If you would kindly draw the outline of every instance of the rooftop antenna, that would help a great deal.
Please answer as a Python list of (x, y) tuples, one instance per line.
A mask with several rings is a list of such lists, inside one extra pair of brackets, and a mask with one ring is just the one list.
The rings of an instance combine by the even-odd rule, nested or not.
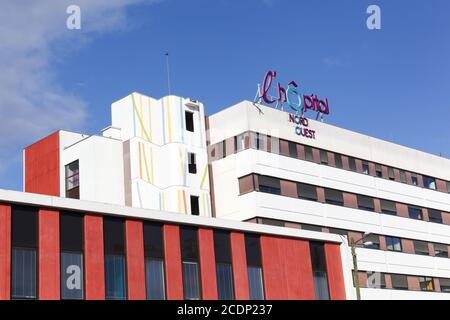
[(170, 65), (169, 52), (167, 52), (165, 53), (166, 59), (166, 63), (167, 75), (168, 89), (169, 95), (171, 95), (171, 91), (170, 74)]

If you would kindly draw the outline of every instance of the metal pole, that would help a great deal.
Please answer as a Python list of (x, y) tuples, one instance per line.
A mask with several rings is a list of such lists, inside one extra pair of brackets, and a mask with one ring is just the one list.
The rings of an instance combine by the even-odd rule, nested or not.
[(361, 300), (360, 289), (358, 271), (357, 260), (356, 249), (356, 245), (354, 239), (351, 239), (351, 250), (353, 262), (353, 270), (354, 268), (353, 276), (356, 292), (356, 294), (357, 300)]
[(167, 73), (168, 89), (169, 95), (171, 95), (171, 91), (170, 74), (170, 69), (169, 58), (169, 54), (168, 52), (164, 55), (166, 55), (166, 63)]

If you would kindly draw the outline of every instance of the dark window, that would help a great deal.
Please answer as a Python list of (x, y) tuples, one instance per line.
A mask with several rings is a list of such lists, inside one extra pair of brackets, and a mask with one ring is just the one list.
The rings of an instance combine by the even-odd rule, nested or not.
[(196, 228), (188, 227), (181, 227), (180, 230), (181, 252), (182, 258), (183, 278), (184, 298), (187, 300), (197, 300), (201, 299), (200, 287), (199, 268), (198, 241), (198, 231)]
[(329, 233), (334, 234), (340, 235), (348, 237), (348, 231), (343, 229), (331, 228), (329, 228)]
[(394, 251), (401, 252), (402, 250), (401, 239), (396, 237), (393, 237), (387, 236), (385, 237), (386, 241), (387, 250), (390, 251)]
[(37, 209), (29, 207), (12, 206), (12, 239), (11, 290), (11, 297), (14, 299), (36, 299), (37, 270), (36, 266), (37, 254)]
[(417, 207), (409, 206), (408, 208), (408, 212), (409, 218), (413, 219), (422, 220), (423, 218), (422, 213), (422, 209)]
[(146, 295), (148, 300), (165, 300), (165, 283), (164, 258), (163, 225), (158, 223), (145, 222), (143, 227), (144, 229), (144, 245), (145, 263), (146, 285)]
[(185, 111), (185, 115), (186, 129), (187, 131), (194, 132), (194, 120), (193, 113), (188, 111)]
[(194, 153), (188, 153), (188, 172), (192, 174), (196, 174), (197, 173), (196, 156)]
[(407, 276), (405, 275), (395, 274), (391, 274), (391, 280), (393, 289), (406, 290), (408, 290), (408, 285)]
[(307, 184), (302, 183), (298, 183), (297, 185), (297, 189), (298, 197), (301, 199), (316, 201), (317, 201), (318, 197), (317, 196), (317, 191), (315, 186)]
[(436, 182), (435, 178), (423, 175), (423, 181), (425, 188), (432, 189), (432, 190), (436, 190)]
[(450, 193), (450, 181), (447, 181), (446, 184), (447, 188), (447, 192)]
[(325, 188), (325, 200), (327, 204), (330, 204), (342, 206), (344, 205), (343, 198), (343, 194), (342, 192), (337, 190)]
[(406, 172), (404, 170), (400, 170), (400, 181), (403, 183), (407, 183), (406, 174)]
[(374, 211), (374, 202), (373, 198), (366, 196), (361, 195), (357, 195), (358, 208), (362, 210), (373, 211)]
[(335, 153), (334, 156), (335, 160), (335, 164), (336, 168), (338, 168), (343, 169), (342, 156), (339, 154)]
[(412, 181), (412, 185), (417, 186), (418, 184), (418, 179), (416, 174), (414, 173), (412, 173), (411, 176)]
[(190, 197), (191, 213), (193, 215), (199, 216), (198, 215), (200, 214), (199, 209), (199, 198), (200, 197), (191, 195)]
[(419, 277), (419, 279), (420, 287), (421, 291), (434, 291), (434, 287), (433, 278), (429, 277)]
[(122, 219), (110, 217), (104, 217), (103, 221), (104, 227), (104, 241), (105, 263), (105, 283), (106, 299), (115, 300), (122, 300), (126, 299), (126, 277), (125, 254), (125, 236), (124, 223)]
[(442, 215), (441, 211), (433, 209), (428, 209), (429, 221), (434, 223), (438, 223), (443, 224)]
[(316, 300), (329, 300), (329, 295), (327, 275), (326, 265), (326, 261), (323, 243), (315, 242), (310, 242), (310, 249), (312, 266), (315, 295)]
[(389, 180), (395, 180), (395, 178), (394, 169), (392, 167), (388, 167), (388, 176)]
[(231, 251), (230, 236), (229, 232), (216, 230), (214, 233), (214, 250), (216, 262), (216, 272), (218, 292), (218, 296), (220, 300), (233, 300), (234, 298), (233, 276), (232, 267)]
[(83, 299), (84, 295), (84, 284), (83, 239), (84, 229), (83, 224), (84, 216), (80, 214), (61, 212), (60, 217), (60, 238), (61, 262), (60, 266), (61, 288), (61, 299)]
[(306, 224), (302, 224), (301, 227), (302, 230), (305, 230), (318, 232), (322, 232), (322, 227), (314, 225)]
[(375, 249), (379, 249), (380, 247), (380, 239), (379, 235), (371, 234), (367, 236), (366, 237), (363, 244), (364, 248)]
[(444, 279), (443, 278), (439, 279), (439, 280), (441, 291), (442, 292), (450, 292), (450, 279)]
[(434, 248), (435, 256), (437, 257), (441, 257), (448, 258), (448, 246), (445, 244), (440, 244), (436, 243), (434, 244)]
[(266, 218), (257, 218), (257, 223), (262, 224), (274, 226), (278, 226), (283, 227), (285, 226), (285, 222), (281, 220), (278, 220)]
[(350, 170), (356, 172), (357, 170), (356, 166), (356, 162), (355, 158), (351, 157), (348, 157), (349, 166)]
[(313, 154), (312, 147), (308, 146), (304, 146), (305, 154), (305, 159), (308, 161), (314, 161), (314, 160)]
[(423, 241), (415, 240), (413, 241), (414, 245), (414, 248), (415, 254), (424, 255), (429, 255), (429, 252), (428, 243)]
[(391, 215), (395, 215), (397, 214), (396, 203), (392, 201), (386, 200), (381, 200), (381, 209), (382, 213)]
[(296, 143), (289, 141), (288, 144), (289, 152), (289, 156), (293, 158), (297, 158), (298, 156), (297, 150), (297, 146)]
[(320, 156), (321, 164), (329, 165), (328, 164), (328, 155), (327, 151), (323, 150), (320, 150)]
[(259, 191), (262, 192), (280, 195), (281, 193), (280, 181), (279, 179), (266, 176), (259, 176)]
[(246, 251), (247, 267), (249, 287), (250, 300), (264, 300), (264, 292), (262, 272), (262, 267), (260, 245), (260, 240), (259, 236), (251, 234), (245, 234), (245, 247)]
[(375, 167), (376, 171), (376, 175), (377, 177), (382, 178), (382, 168), (380, 164), (376, 164)]
[(368, 176), (369, 172), (369, 163), (366, 161), (362, 161), (362, 172), (363, 174), (367, 174)]
[(68, 198), (78, 199), (80, 198), (79, 191), (79, 161), (77, 160), (65, 166), (65, 175), (66, 197)]

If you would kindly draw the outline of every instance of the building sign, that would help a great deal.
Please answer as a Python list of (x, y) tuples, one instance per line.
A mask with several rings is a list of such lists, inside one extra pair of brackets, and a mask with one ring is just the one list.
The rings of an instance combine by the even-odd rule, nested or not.
[(306, 95), (302, 93), (298, 84), (294, 81), (290, 81), (288, 84), (287, 89), (278, 82), (274, 86), (274, 81), (277, 76), (277, 71), (268, 71), (265, 76), (262, 85), (258, 85), (258, 90), (255, 99), (259, 103), (263, 102), (271, 105), (275, 104), (275, 108), (279, 108), (284, 111), (284, 105), (287, 104), (290, 112), (288, 121), (296, 125), (296, 133), (300, 136), (311, 139), (315, 139), (315, 131), (309, 128), (309, 122), (305, 115), (309, 110), (316, 113), (316, 119), (323, 119), (323, 115), (327, 115), (330, 113), (329, 108), (328, 99), (321, 99), (315, 94)]

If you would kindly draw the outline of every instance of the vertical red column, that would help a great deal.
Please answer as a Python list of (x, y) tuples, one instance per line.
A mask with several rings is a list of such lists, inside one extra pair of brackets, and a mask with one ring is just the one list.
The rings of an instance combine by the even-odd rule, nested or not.
[(39, 300), (60, 300), (60, 255), (59, 222), (59, 211), (39, 210), (39, 211), (39, 219), (38, 228), (39, 232), (38, 239), (39, 264), (38, 262), (39, 278)]
[(85, 215), (84, 222), (84, 240), (85, 272), (86, 300), (105, 300), (105, 286), (104, 263), (103, 223), (103, 219), (101, 216)]
[(128, 300), (146, 300), (145, 277), (144, 254), (143, 223), (140, 221), (126, 220), (125, 224), (126, 232), (126, 252), (128, 288)]
[(11, 270), (11, 207), (7, 205), (0, 205), (0, 300), (9, 300), (10, 298)]
[(325, 243), (324, 248), (325, 252), (327, 272), (329, 287), (330, 295), (330, 299), (335, 300), (342, 300), (346, 299), (346, 295), (344, 279), (343, 274), (342, 262), (340, 250), (340, 245), (337, 244)]
[(214, 241), (213, 230), (200, 228), (198, 231), (199, 248), (200, 264), (201, 278), (202, 288), (202, 298), (205, 300), (217, 300), (218, 298), (217, 288), (216, 271), (215, 261), (214, 246)]
[(245, 246), (245, 237), (243, 233), (231, 232), (230, 237), (231, 246), (232, 262), (235, 296), (236, 300), (247, 300), (250, 298), (249, 293), (248, 277), (247, 268), (247, 264)]
[(166, 282), (166, 287), (167, 299), (172, 300), (181, 300), (184, 298), (183, 294), (182, 273), (181, 258), (180, 239), (179, 226), (173, 225), (164, 225), (163, 229), (164, 233), (164, 244), (165, 260)]

